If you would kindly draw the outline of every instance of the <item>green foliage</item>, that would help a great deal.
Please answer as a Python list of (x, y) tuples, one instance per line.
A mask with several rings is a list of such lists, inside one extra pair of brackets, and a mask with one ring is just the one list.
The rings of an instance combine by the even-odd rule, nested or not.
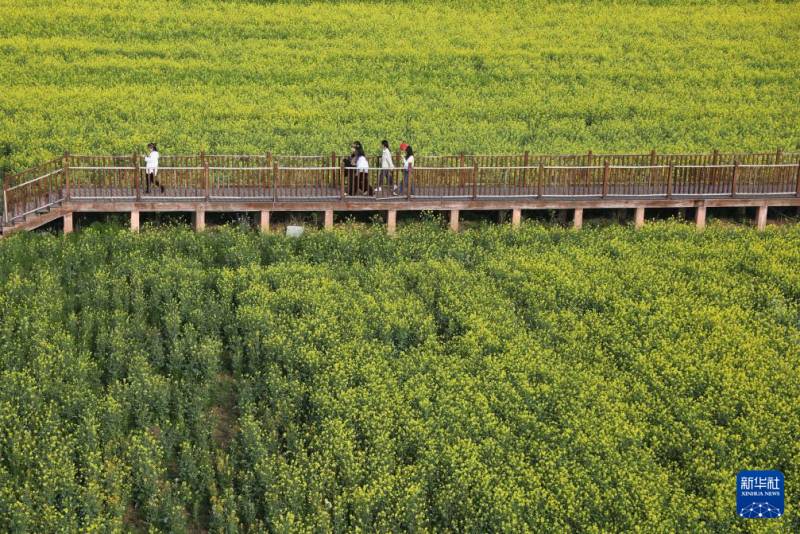
[(0, 525), (2, 531), (349, 531), (759, 531), (771, 528), (798, 531), (797, 502), (789, 499), (786, 517), (768, 524), (745, 523), (734, 514), (734, 476), (742, 468), (780, 468), (789, 480), (797, 479), (800, 389), (800, 227), (770, 227), (764, 233), (712, 225), (703, 234), (677, 223), (655, 223), (638, 232), (616, 226), (580, 232), (525, 224), (518, 230), (488, 226), (454, 235), (431, 221), (404, 227), (395, 239), (378, 229), (311, 232), (298, 239), (226, 229), (198, 234), (183, 229), (153, 230), (135, 236), (124, 230), (95, 228), (65, 238), (23, 233), (0, 242)]
[(141, 153), (149, 140), (156, 139), (163, 153), (317, 153), (344, 152), (355, 137), (376, 153), (380, 139), (409, 140), (420, 153), (594, 152), (667, 152), (750, 151), (800, 148), (798, 95), (800, 91), (800, 11), (794, 3), (662, 2), (358, 2), (181, 2), (0, 0), (0, 71), (4, 72), (0, 101), (0, 165), (17, 171), (67, 150), (76, 153)]

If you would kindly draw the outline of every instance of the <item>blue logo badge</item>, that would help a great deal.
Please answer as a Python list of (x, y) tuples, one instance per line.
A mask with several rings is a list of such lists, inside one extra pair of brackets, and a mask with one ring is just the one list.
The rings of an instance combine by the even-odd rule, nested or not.
[(737, 489), (737, 514), (744, 518), (780, 518), (784, 512), (784, 476), (782, 472), (775, 470), (760, 471), (752, 470), (750, 471), (740, 471), (737, 475), (736, 481)]

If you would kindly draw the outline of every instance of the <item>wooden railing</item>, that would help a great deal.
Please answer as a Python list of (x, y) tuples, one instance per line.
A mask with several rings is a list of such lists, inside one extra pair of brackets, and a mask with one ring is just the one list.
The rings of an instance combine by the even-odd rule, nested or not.
[(67, 179), (68, 170), (65, 165), (63, 158), (57, 158), (15, 175), (5, 177), (3, 184), (3, 212), (6, 225), (14, 220), (54, 205), (64, 200), (68, 194)]
[[(335, 154), (314, 156), (252, 155), (162, 155), (155, 184), (147, 184), (142, 155), (113, 156), (65, 155), (3, 180), (3, 219), (7, 226), (26, 216), (65, 201), (101, 201), (248, 200), (269, 202), (380, 199), (479, 199), (550, 198), (573, 199), (621, 197), (654, 198), (740, 196), (800, 196), (800, 152), (784, 153), (778, 151), (769, 153), (727, 154), (716, 152), (708, 154), (599, 154), (551, 155), (483, 155), (415, 156), (417, 166), (412, 169), (406, 186), (400, 167), (381, 174), (379, 156), (369, 156), (370, 173), (360, 177)], [(399, 153), (394, 162), (399, 166)]]

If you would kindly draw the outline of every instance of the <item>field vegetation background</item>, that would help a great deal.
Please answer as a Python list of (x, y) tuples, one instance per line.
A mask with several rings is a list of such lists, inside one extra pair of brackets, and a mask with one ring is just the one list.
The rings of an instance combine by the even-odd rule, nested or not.
[[(797, 480), (800, 390), (800, 226), (769, 227), (766, 232), (712, 225), (703, 233), (680, 223), (654, 223), (637, 232), (618, 226), (581, 232), (526, 223), (517, 232), (508, 226), (489, 226), (456, 234), (428, 222), (404, 227), (395, 239), (378, 227), (311, 233), (299, 239), (229, 229), (198, 234), (188, 229), (149, 230), (137, 236), (124, 229), (89, 229), (69, 237), (23, 234), (0, 242), (0, 530), (29, 532), (135, 530), (233, 532), (240, 529), (279, 531), (575, 531), (724, 532), (799, 531), (800, 521), (789, 481)], [(735, 512), (735, 473), (742, 468), (783, 470), (787, 481), (787, 513), (782, 519), (761, 522), (738, 519)]]
[(528, 151), (543, 153), (657, 151), (764, 150), (800, 148), (800, 31), (800, 11), (796, 3), (770, 2), (475, 2), (185, 2), (0, 0), (0, 166), (15, 171), (68, 150), (74, 153), (133, 153), (155, 139), (164, 153), (324, 153), (346, 151), (352, 139), (359, 138), (373, 151), (381, 138), (410, 141), (420, 153), (502, 153)]
[[(379, 227), (315, 232), (295, 240), (226, 228), (197, 234), (185, 228), (146, 229), (140, 236), (118, 228), (90, 228), (71, 236), (15, 235), (0, 242), (0, 531), (314, 532), (319, 531), (702, 531), (723, 532), (800, 531), (796, 495), (788, 494), (786, 517), (766, 524), (735, 518), (734, 477), (739, 469), (781, 469), (789, 482), (800, 477), (800, 380), (800, 229), (794, 224), (763, 231), (712, 224), (704, 233), (674, 222), (653, 222), (637, 233), (618, 226), (580, 232), (526, 222), (520, 229), (484, 226), (454, 235), (432, 221), (406, 226), (392, 239)], [(154, 139), (163, 153), (342, 153), (356, 137), (375, 149), (381, 138), (411, 141), (419, 153), (598, 152), (800, 149), (800, 10), (795, 2), (235, 2), (177, 2), (0, 0), (0, 168), (14, 172), (68, 150), (73, 153), (133, 153)]]

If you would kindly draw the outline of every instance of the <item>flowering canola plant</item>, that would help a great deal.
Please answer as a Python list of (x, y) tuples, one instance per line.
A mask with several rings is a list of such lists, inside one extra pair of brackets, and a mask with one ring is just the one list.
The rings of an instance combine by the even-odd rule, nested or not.
[[(618, 226), (579, 232), (524, 223), (520, 229), (487, 226), (453, 235), (432, 222), (405, 226), (394, 239), (378, 229), (308, 232), (298, 239), (225, 229), (196, 234), (187, 229), (147, 230), (136, 236), (125, 230), (92, 228), (66, 238), (21, 233), (0, 243), (0, 531), (210, 530), (335, 531), (743, 531), (762, 527), (737, 520), (733, 504), (738, 469), (780, 469), (789, 481), (799, 477), (797, 438), (800, 433), (800, 226), (769, 227), (764, 233), (712, 224), (702, 233), (677, 223), (654, 223), (637, 232)], [(762, 528), (799, 529), (796, 501), (787, 500), (786, 514)]]

